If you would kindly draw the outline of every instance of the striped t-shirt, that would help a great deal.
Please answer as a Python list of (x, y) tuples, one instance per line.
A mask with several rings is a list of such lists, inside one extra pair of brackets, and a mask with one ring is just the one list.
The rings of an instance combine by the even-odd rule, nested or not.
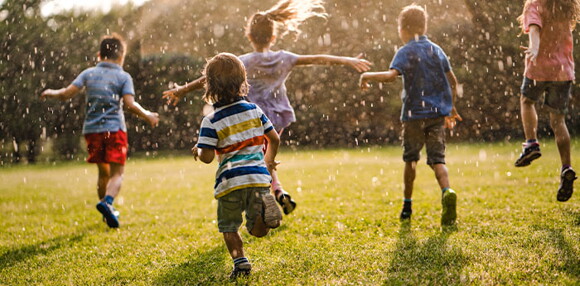
[(270, 187), (271, 177), (266, 167), (264, 157), (263, 146), (265, 142), (264, 134), (273, 129), (272, 124), (257, 105), (242, 100), (224, 106), (214, 105), (215, 111), (204, 118), (201, 125), (197, 148), (214, 149), (218, 156), (219, 166), (216, 173), (215, 190), (214, 197), (218, 198), (236, 190), (252, 187)]

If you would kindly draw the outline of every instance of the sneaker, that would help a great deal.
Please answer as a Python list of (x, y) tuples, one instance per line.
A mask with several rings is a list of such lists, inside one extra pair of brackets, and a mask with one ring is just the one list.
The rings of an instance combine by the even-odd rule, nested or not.
[(557, 195), (557, 200), (561, 202), (563, 202), (568, 201), (571, 197), (573, 193), (573, 182), (577, 179), (575, 171), (571, 168), (567, 168), (561, 172), (561, 180)]
[(536, 142), (529, 145), (526, 143), (523, 144), (524, 148), (522, 153), (518, 159), (516, 160), (515, 165), (517, 167), (522, 167), (530, 165), (532, 161), (537, 159), (541, 156), (540, 147), (539, 143)]
[(403, 208), (400, 215), (400, 220), (403, 220), (410, 219), (412, 214), (412, 210), (411, 207), (409, 207), (403, 206)]
[(282, 215), (279, 208), (276, 203), (274, 196), (269, 193), (262, 195), (263, 205), (263, 219), (266, 226), (270, 228), (276, 228), (280, 226), (280, 222), (282, 219)]
[[(113, 210), (113, 214), (117, 219), (118, 220), (120, 216), (120, 212), (113, 207), (112, 206)], [(103, 214), (102, 221), (106, 223), (106, 219), (104, 215)]]
[(442, 202), (442, 209), (441, 224), (445, 226), (455, 225), (457, 215), (456, 212), (456, 204), (457, 196), (454, 190), (448, 189), (443, 193)]
[(102, 214), (106, 221), (107, 225), (111, 228), (118, 228), (119, 226), (119, 222), (117, 216), (115, 216), (115, 212), (119, 213), (113, 208), (113, 206), (105, 202), (101, 201), (96, 206), (97, 210), (102, 213)]
[(277, 197), (276, 200), (281, 207), (282, 207), (284, 214), (288, 215), (289, 214), (294, 211), (296, 207), (296, 203), (295, 202), (288, 193), (283, 190), (276, 190), (275, 193)]
[(230, 279), (234, 280), (238, 278), (239, 277), (246, 277), (250, 275), (251, 271), (251, 265), (249, 262), (246, 262), (242, 263), (238, 264), (240, 265), (235, 266), (230, 275)]

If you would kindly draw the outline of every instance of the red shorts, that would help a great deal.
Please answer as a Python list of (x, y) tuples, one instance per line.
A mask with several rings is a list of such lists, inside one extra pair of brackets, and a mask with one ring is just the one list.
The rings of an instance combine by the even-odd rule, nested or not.
[(85, 138), (87, 143), (88, 155), (87, 162), (92, 163), (115, 163), (124, 165), (127, 157), (128, 141), (126, 133), (120, 130), (116, 132), (109, 132), (85, 134)]

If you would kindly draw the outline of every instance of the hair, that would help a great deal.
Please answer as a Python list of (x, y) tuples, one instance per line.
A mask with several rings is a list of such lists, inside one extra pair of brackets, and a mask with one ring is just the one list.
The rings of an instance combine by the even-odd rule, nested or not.
[(291, 32), (297, 35), (301, 32), (299, 26), (307, 19), (313, 17), (318, 17), (327, 18), (323, 4), (323, 0), (282, 0), (270, 9), (266, 11), (258, 12), (251, 16), (246, 27), (246, 34), (252, 43), (261, 46), (269, 44), (273, 36), (278, 35), (278, 28), (284, 28), (283, 36)]
[(204, 74), (206, 78), (206, 91), (202, 99), (208, 103), (232, 103), (239, 99), (239, 98), (247, 95), (249, 85), (248, 85), (246, 77), (246, 71), (242, 62), (235, 55), (228, 53), (220, 53), (212, 58), (207, 62), (204, 70)]
[(538, 1), (540, 2), (540, 13), (543, 19), (549, 21), (570, 22), (573, 27), (580, 19), (580, 0), (526, 0), (524, 6), (523, 12), (517, 19), (520, 24), (520, 27), (524, 28), (523, 26), (524, 14), (525, 12), (533, 2)]
[(124, 40), (121, 36), (116, 33), (112, 33), (111, 35), (107, 35), (103, 37), (100, 46), (100, 55), (101, 59), (108, 59), (115, 60), (124, 55), (125, 51), (126, 44)]
[(398, 17), (398, 23), (401, 29), (410, 33), (413, 35), (422, 35), (426, 33), (427, 29), (427, 23), (428, 15), (424, 8), (415, 4), (411, 4), (403, 8)]

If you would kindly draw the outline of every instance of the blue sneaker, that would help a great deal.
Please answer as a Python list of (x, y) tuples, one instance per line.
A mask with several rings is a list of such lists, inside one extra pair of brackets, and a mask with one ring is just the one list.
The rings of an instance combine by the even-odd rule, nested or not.
[(524, 147), (522, 153), (515, 163), (515, 167), (524, 167), (530, 165), (532, 161), (533, 161), (541, 157), (540, 145), (536, 142), (537, 143), (532, 143), (528, 145), (527, 143), (523, 143)]
[(96, 206), (97, 210), (102, 213), (102, 214), (106, 221), (107, 225), (111, 228), (118, 228), (119, 226), (119, 222), (117, 217), (114, 213), (118, 213), (114, 208), (113, 206), (105, 202), (101, 201)]
[(561, 176), (561, 180), (557, 195), (557, 200), (561, 202), (563, 202), (568, 201), (571, 197), (573, 193), (573, 182), (577, 179), (575, 171), (570, 167), (562, 171)]

